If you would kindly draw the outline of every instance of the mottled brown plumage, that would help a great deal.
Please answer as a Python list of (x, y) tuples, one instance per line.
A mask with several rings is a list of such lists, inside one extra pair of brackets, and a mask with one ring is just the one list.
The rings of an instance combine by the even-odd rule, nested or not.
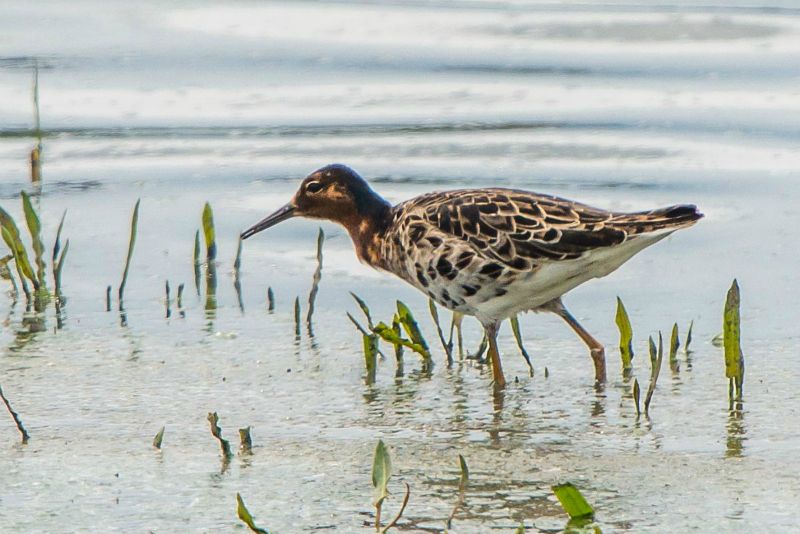
[(691, 225), (703, 216), (691, 204), (635, 213), (611, 212), (557, 197), (512, 189), (495, 188), (458, 190), (426, 194), (392, 206), (370, 188), (366, 181), (351, 169), (342, 165), (330, 165), (308, 175), (291, 202), (242, 234), (243, 239), (294, 215), (327, 219), (340, 223), (348, 230), (360, 259), (372, 266), (395, 274), (427, 294), (441, 305), (459, 313), (475, 316), (483, 324), (489, 338), (495, 382), (502, 385), (504, 381), (495, 339), (498, 325), (504, 319), (522, 311), (551, 311), (562, 317), (590, 347), (595, 364), (596, 379), (605, 380), (603, 346), (589, 335), (565, 309), (560, 299), (563, 294), (587, 280), (609, 274), (636, 253), (678, 229)]

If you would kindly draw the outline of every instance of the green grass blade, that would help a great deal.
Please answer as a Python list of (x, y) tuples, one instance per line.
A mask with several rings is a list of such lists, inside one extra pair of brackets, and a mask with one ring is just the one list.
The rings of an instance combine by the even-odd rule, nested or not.
[[(398, 366), (402, 366), (403, 360), (403, 353), (404, 353), (402, 344), (394, 344), (395, 357), (397, 362)], [(392, 329), (394, 333), (398, 338), (402, 338), (402, 328), (397, 317), (396, 313), (393, 318), (392, 325)]]
[(202, 219), (202, 223), (207, 253), (206, 260), (210, 263), (216, 260), (217, 249), (215, 237), (215, 228), (212, 209), (210, 203), (206, 202), (203, 210)]
[(634, 378), (633, 387), (633, 397), (635, 404), (637, 418), (641, 415), (640, 404), (640, 386), (638, 382), (638, 379)]
[(352, 292), (350, 292), (351, 295), (357, 303), (360, 308), (366, 317), (368, 326), (370, 330), (373, 329), (373, 322), (371, 316), (370, 311), (366, 303), (359, 296)]
[(530, 357), (525, 348), (523, 344), (519, 322), (518, 315), (514, 315), (510, 320), (513, 333), (517, 344), (519, 349), (529, 368), (529, 372), (530, 376), (533, 376), (534, 372), (532, 364)]
[(566, 513), (573, 519), (590, 518), (594, 516), (594, 510), (581, 493), (572, 483), (566, 483), (552, 486), (552, 490), (561, 504)]
[[(0, 207), (0, 226), (2, 229), (3, 238), (14, 256), (20, 278), (24, 278), (30, 280), (36, 290), (38, 290), (39, 284), (29, 260), (27, 252), (14, 219)], [(23, 288), (27, 287), (23, 279)]]
[(468, 466), (465, 459), (460, 453), (459, 455), (460, 476), (459, 483), (459, 489), (463, 491), (466, 487), (468, 483), (469, 479), (469, 471)]
[(679, 335), (679, 331), (677, 323), (674, 322), (670, 337), (670, 342), (668, 359), (670, 368), (673, 373), (679, 372), (680, 365), (676, 355), (680, 346)]
[(403, 302), (398, 300), (396, 303), (399, 321), (403, 327), (412, 342), (424, 349), (420, 354), (427, 360), (431, 359), (429, 347), (422, 334), (418, 324), (409, 308)]
[(197, 230), (195, 236), (194, 248), (193, 253), (193, 264), (194, 276), (196, 288), (197, 295), (200, 296), (201, 292), (201, 287), (200, 283), (201, 273), (200, 248), (200, 232), (201, 231)]
[(452, 355), (452, 337), (449, 343), (445, 340), (442, 328), (440, 322), (437, 308), (433, 299), (429, 299), (429, 310), (437, 331), (438, 336), (446, 355), (447, 362), (451, 364), (453, 360)]
[(252, 453), (252, 445), (251, 428), (252, 427), (249, 426), (239, 429), (240, 443), (240, 447), (239, 449), (242, 454), (248, 454)]
[(236, 493), (237, 503), (237, 515), (240, 520), (245, 523), (252, 532), (256, 534), (269, 534), (268, 530), (259, 527), (255, 525), (253, 518), (246, 506), (240, 494)]
[(165, 426), (162, 426), (155, 436), (152, 443), (154, 448), (160, 449), (162, 448), (162, 444), (165, 431)]
[(374, 383), (376, 376), (378, 348), (378, 337), (373, 334), (365, 334), (362, 335), (365, 363), (365, 367), (367, 372), (367, 376), (366, 380), (368, 384)]
[(392, 471), (391, 461), (389, 453), (383, 441), (379, 440), (374, 453), (372, 472), (372, 483), (375, 490), (375, 505), (379, 506), (388, 495), (388, 484), (391, 477)]
[(135, 244), (137, 235), (140, 199), (137, 199), (132, 216), (129, 244), (123, 275), (118, 291), (118, 298), (121, 307), (124, 296), (124, 290), (126, 285)]
[(687, 333), (686, 338), (684, 345), (684, 351), (687, 355), (690, 351), (690, 348), (689, 348), (692, 341), (693, 321), (693, 319), (690, 323)]
[(617, 308), (615, 320), (620, 334), (620, 338), (619, 345), (623, 368), (623, 370), (628, 370), (632, 368), (632, 361), (634, 356), (632, 340), (632, 327), (626, 310), (620, 298), (617, 296)]
[(740, 292), (737, 280), (735, 278), (727, 294), (724, 311), (723, 338), (725, 361), (726, 377), (734, 382), (736, 396), (740, 398), (744, 375), (744, 356), (741, 348), (740, 331)]
[(36, 274), (40, 287), (45, 287), (45, 266), (44, 256), (45, 248), (41, 238), (41, 222), (33, 206), (29, 196), (24, 190), (21, 193), (24, 214), (31, 238), (33, 252), (37, 268)]
[[(661, 333), (659, 331), (659, 339), (657, 353), (651, 371), (651, 377), (644, 403), (645, 410), (645, 414), (649, 414), (649, 408), (656, 386), (663, 360), (663, 341)], [(650, 337), (651, 352), (656, 345)], [(651, 358), (654, 355), (651, 353)]]
[(321, 279), (323, 263), (323, 251), (322, 249), (325, 237), (323, 230), (319, 228), (317, 240), (317, 246), (316, 255), (317, 265), (312, 280), (312, 284), (308, 299), (308, 309), (306, 317), (306, 322), (310, 327), (315, 307), (315, 302), (318, 292)]
[(54, 280), (56, 297), (60, 299), (61, 293), (61, 287), (62, 271), (65, 259), (69, 250), (70, 241), (67, 239), (56, 264), (54, 272)]

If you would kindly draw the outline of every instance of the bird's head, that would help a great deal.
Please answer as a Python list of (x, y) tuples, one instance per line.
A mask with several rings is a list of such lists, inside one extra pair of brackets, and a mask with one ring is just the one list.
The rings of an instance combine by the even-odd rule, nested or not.
[(330, 220), (341, 224), (350, 230), (357, 228), (371, 215), (387, 209), (389, 205), (385, 200), (372, 190), (368, 183), (354, 170), (342, 164), (332, 164), (312, 172), (303, 181), (291, 201), (242, 233), (243, 240), (290, 218), (301, 217)]

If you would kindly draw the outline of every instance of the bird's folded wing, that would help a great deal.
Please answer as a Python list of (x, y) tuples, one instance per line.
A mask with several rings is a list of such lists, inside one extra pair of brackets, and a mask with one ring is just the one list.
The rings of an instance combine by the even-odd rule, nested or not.
[(556, 197), (509, 189), (481, 189), (477, 190), (458, 190), (421, 196), (398, 206), (409, 220), (409, 234), (412, 239), (441, 239), (456, 238), (470, 244), (475, 251), (488, 259), (492, 259), (514, 269), (528, 270), (543, 262), (578, 258), (590, 250), (620, 244), (627, 238), (627, 232), (614, 224), (615, 213)]

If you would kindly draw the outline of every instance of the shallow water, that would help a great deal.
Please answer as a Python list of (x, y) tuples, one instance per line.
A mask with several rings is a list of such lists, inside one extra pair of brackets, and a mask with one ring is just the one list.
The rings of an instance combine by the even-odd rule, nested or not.
[[(783, 531), (795, 526), (800, 469), (792, 459), (800, 447), (797, 413), (797, 213), (800, 172), (800, 12), (794, 2), (643, 3), (565, 6), (542, 2), (335, 2), (116, 5), (85, 1), (3, 6), (0, 29), (0, 199), (21, 224), (20, 189), (29, 189), (32, 63), (38, 60), (44, 151), (43, 185), (36, 199), (49, 245), (64, 209), (70, 248), (63, 275), (67, 301), (62, 329), (49, 309), (44, 333), (24, 332), (22, 304), (0, 297), (0, 383), (32, 436), (23, 446), (9, 417), (0, 422), (0, 521), (8, 532), (245, 532), (234, 511), (239, 491), (260, 524), (278, 532), (370, 530), (372, 452), (379, 437), (390, 446), (395, 472), (386, 514), (396, 511), (405, 481), (413, 491), (401, 528), (410, 532), (440, 532), (457, 498), (458, 454), (464, 454), (472, 472), (464, 508), (456, 514), (451, 532), (511, 532), (523, 520), (529, 532), (560, 531), (567, 520), (548, 488), (572, 480), (595, 506), (602, 532)], [(554, 317), (530, 314), (520, 319), (536, 372), (531, 379), (507, 326), (499, 340), (510, 385), (502, 398), (492, 397), (489, 370), (467, 362), (446, 366), (423, 298), (407, 285), (358, 264), (344, 231), (327, 223), (323, 274), (312, 337), (294, 338), (293, 301), (299, 295), (304, 315), (314, 264), (317, 223), (293, 220), (247, 242), (242, 256), (243, 313), (232, 285), (237, 233), (286, 201), (304, 173), (334, 160), (352, 164), (394, 202), (432, 189), (500, 184), (558, 194), (607, 208), (632, 210), (688, 201), (699, 205), (707, 219), (643, 252), (613, 275), (578, 288), (564, 299), (573, 312), (606, 346), (611, 380), (603, 391), (593, 388), (592, 367), (582, 344)], [(405, 373), (397, 377), (392, 358), (380, 362), (376, 384), (365, 386), (360, 337), (344, 315), (359, 311), (347, 293), (353, 289), (368, 301), (376, 318), (387, 320), (398, 297), (411, 305), (436, 352), (433, 373), (424, 373), (413, 355), (406, 355)], [(628, 381), (620, 377), (614, 296), (622, 296), (634, 324), (636, 377), (647, 383), (646, 336), (694, 321), (692, 353), (680, 355), (680, 371), (663, 369), (649, 419), (636, 419)], [(724, 293), (735, 276), (743, 289), (742, 322), (747, 369), (744, 410), (729, 413), (722, 352), (710, 342), (720, 331)], [(193, 237), (206, 199), (214, 206), (219, 248), (218, 310), (209, 315), (195, 291), (192, 266)], [(105, 308), (105, 287), (119, 284), (135, 198), (142, 198), (138, 239), (125, 301), (127, 326)], [(253, 426), (254, 453), (223, 464), (205, 417), (216, 410), (225, 436), (235, 442), (237, 428)], [(184, 311), (165, 318), (164, 281), (186, 284)], [(478, 346), (479, 326), (469, 321), (466, 344)], [(163, 451), (152, 449), (152, 437), (166, 424)], [(268, 286), (277, 294), (274, 314), (265, 309)]]

